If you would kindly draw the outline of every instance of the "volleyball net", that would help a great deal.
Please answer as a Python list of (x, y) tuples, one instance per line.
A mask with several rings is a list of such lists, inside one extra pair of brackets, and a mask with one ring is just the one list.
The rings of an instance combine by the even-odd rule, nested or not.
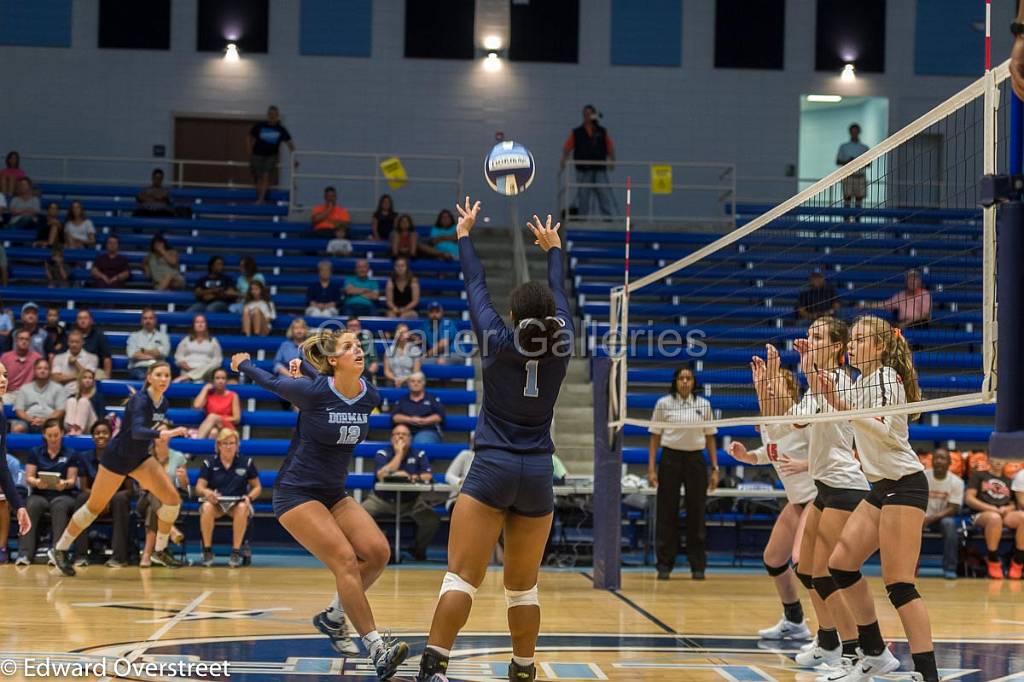
[[(699, 229), (670, 232), (632, 232), (630, 285), (610, 287), (607, 326), (600, 326), (600, 351), (613, 358), (609, 391), (610, 427), (673, 427), (684, 421), (722, 427), (793, 421), (786, 411), (764, 405), (767, 398), (784, 400), (789, 392), (828, 391), (850, 411), (802, 415), (801, 422), (901, 413), (935, 413), (952, 410), (968, 418), (990, 416), (995, 395), (996, 359), (996, 264), (995, 209), (981, 207), (983, 176), (1007, 171), (1010, 87), (1005, 63), (834, 172), (775, 207), (737, 206), (738, 226), (725, 234)], [(905, 388), (914, 402), (865, 409), (847, 380), (817, 381), (841, 367), (851, 380), (858, 375), (857, 366), (898, 365), (897, 351), (904, 348), (911, 354), (920, 393)], [(689, 410), (684, 415), (653, 409), (682, 366), (692, 370), (696, 393), (710, 401), (711, 413), (695, 415), (682, 403), (670, 409)], [(755, 356), (768, 362), (767, 371), (751, 372)], [(816, 339), (812, 327), (828, 329), (828, 339)], [(855, 333), (854, 348), (846, 348), (844, 331)]]

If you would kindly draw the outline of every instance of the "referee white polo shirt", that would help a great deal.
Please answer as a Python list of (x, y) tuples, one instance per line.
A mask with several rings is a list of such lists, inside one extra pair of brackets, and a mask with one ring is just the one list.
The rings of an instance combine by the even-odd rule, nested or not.
[(675, 450), (692, 451), (705, 450), (706, 436), (717, 434), (717, 428), (697, 425), (702, 422), (713, 420), (712, 406), (706, 399), (692, 394), (683, 400), (674, 393), (662, 397), (656, 403), (652, 417), (652, 422), (669, 422), (683, 424), (694, 424), (694, 426), (664, 429), (654, 426), (649, 427), (649, 433), (661, 435), (661, 446)]

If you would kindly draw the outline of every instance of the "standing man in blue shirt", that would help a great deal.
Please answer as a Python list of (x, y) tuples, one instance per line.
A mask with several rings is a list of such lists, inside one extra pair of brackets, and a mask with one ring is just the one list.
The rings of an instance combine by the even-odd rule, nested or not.
[(269, 106), (267, 113), (267, 120), (254, 125), (249, 133), (250, 167), (257, 190), (257, 204), (265, 203), (266, 194), (269, 186), (271, 175), (277, 167), (279, 148), (282, 143), (286, 144), (291, 153), (295, 153), (295, 146), (289, 131), (281, 124), (279, 111), (276, 106)]
[[(863, 201), (866, 195), (866, 179), (865, 170), (863, 169), (849, 175), (842, 180), (842, 187), (845, 207), (849, 207), (853, 202), (858, 209), (863, 206)], [(852, 123), (849, 127), (850, 140), (840, 145), (836, 161), (838, 166), (843, 166), (868, 151), (869, 147), (860, 141), (861, 127), (856, 123)]]

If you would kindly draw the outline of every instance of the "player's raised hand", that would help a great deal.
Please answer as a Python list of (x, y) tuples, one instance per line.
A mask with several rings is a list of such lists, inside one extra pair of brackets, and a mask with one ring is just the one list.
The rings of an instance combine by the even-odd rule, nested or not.
[(766, 344), (766, 362), (768, 378), (774, 378), (779, 375), (781, 364), (781, 359), (777, 349), (773, 344)]
[(288, 365), (289, 375), (293, 378), (298, 378), (302, 376), (301, 372), (301, 368), (302, 360), (299, 358), (295, 358), (290, 360)]
[(232, 355), (230, 365), (233, 372), (238, 372), (238, 367), (242, 362), (247, 361), (251, 359), (250, 353), (241, 352), (243, 353), (236, 353)]
[(469, 236), (469, 235), (475, 224), (477, 216), (481, 208), (481, 203), (478, 201), (472, 204), (468, 194), (465, 199), (465, 206), (456, 204), (456, 208), (460, 216), (457, 223), (457, 237)]
[(527, 226), (535, 236), (535, 244), (540, 246), (541, 249), (546, 252), (551, 248), (561, 248), (561, 241), (558, 232), (561, 223), (556, 223), (552, 226), (552, 216), (548, 214), (544, 223), (537, 215), (533, 215), (533, 220), (527, 222)]

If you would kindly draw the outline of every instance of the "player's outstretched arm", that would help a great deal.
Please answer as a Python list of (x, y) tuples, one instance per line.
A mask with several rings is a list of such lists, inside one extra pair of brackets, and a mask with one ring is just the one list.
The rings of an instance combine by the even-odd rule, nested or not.
[(231, 359), (231, 369), (245, 375), (262, 388), (272, 392), (302, 409), (309, 409), (315, 405), (317, 397), (312, 388), (313, 382), (304, 377), (296, 378), (285, 377), (268, 372), (253, 364), (248, 353), (235, 353)]
[(558, 231), (560, 223), (552, 225), (553, 219), (549, 213), (544, 221), (534, 214), (532, 222), (528, 222), (527, 226), (535, 237), (535, 244), (548, 254), (548, 283), (555, 298), (556, 306), (556, 313), (566, 324), (566, 329), (572, 331), (572, 319), (571, 312), (564, 288), (564, 265), (562, 259), (561, 240)]

